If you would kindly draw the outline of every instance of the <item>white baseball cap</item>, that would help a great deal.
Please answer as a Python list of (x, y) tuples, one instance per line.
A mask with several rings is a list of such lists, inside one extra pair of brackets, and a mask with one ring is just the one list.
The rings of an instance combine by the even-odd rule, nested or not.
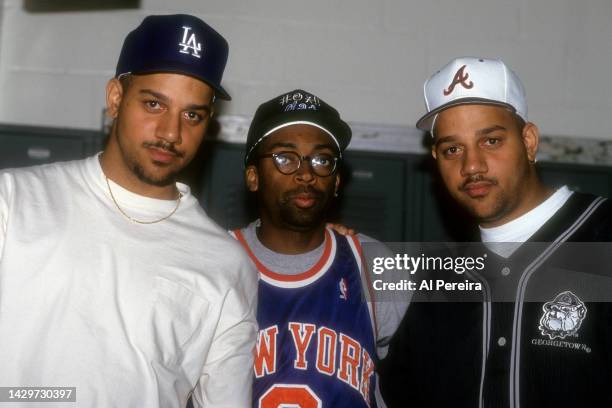
[(424, 94), (427, 113), (417, 121), (416, 127), (423, 130), (431, 131), (437, 114), (450, 107), (465, 104), (485, 104), (498, 105), (509, 109), (527, 122), (527, 106), (524, 88), (518, 76), (499, 59), (490, 59), (471, 57), (461, 57), (453, 60), (430, 77), (424, 84)]

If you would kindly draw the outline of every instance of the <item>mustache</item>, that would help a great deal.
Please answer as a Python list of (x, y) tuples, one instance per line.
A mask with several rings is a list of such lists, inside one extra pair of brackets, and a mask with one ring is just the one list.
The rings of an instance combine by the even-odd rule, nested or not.
[(487, 178), (482, 175), (472, 175), (474, 176), (469, 176), (459, 187), (459, 191), (463, 191), (467, 190), (468, 186), (471, 184), (479, 182), (484, 182), (489, 183), (493, 185), (497, 185), (499, 181), (495, 178)]
[(311, 195), (318, 199), (322, 198), (325, 194), (321, 191), (316, 189), (312, 186), (308, 185), (309, 186), (304, 186), (288, 191), (283, 194), (283, 198), (287, 201), (301, 194), (306, 194)]
[(174, 143), (171, 143), (162, 141), (159, 141), (155, 142), (144, 142), (142, 146), (146, 148), (157, 148), (164, 151), (174, 155), (180, 158), (181, 158), (185, 155), (184, 154), (176, 149)]

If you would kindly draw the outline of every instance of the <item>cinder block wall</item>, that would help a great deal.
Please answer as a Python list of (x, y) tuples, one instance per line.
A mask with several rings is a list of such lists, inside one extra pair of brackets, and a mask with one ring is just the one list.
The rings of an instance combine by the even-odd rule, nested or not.
[(515, 69), (526, 85), (531, 117), (545, 134), (612, 139), (612, 30), (612, 2), (608, 0), (421, 0), (311, 0), (307, 2), (288, 0), (221, 0), (217, 1), (187, 0), (172, 2), (164, 0), (142, 0), (140, 10), (121, 11), (53, 13), (27, 13), (21, 0), (0, 0), (0, 122), (99, 129), (104, 101), (104, 85), (113, 72), (122, 39), (146, 14), (188, 12), (198, 15), (221, 32), (230, 42), (230, 58), (225, 82), (235, 100), (222, 107), (225, 114), (251, 115), (260, 102), (283, 91), (299, 87), (311, 90), (338, 107), (349, 121), (412, 126), (423, 111), (422, 84), (426, 77), (454, 56), (467, 55), (501, 57)]

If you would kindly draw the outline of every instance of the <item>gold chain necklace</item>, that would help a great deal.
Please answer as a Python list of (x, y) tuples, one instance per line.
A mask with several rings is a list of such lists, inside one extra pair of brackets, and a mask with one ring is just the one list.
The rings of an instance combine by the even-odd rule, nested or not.
[(153, 224), (158, 223), (167, 219), (175, 213), (179, 207), (182, 195), (179, 191), (178, 197), (176, 200), (176, 205), (172, 211), (167, 215), (159, 219), (151, 221), (144, 221), (138, 220), (132, 217), (125, 212), (124, 211), (116, 200), (113, 194), (109, 181), (108, 177), (105, 176), (107, 186), (112, 200), (115, 205), (121, 214), (125, 217), (132, 222), (140, 224)]

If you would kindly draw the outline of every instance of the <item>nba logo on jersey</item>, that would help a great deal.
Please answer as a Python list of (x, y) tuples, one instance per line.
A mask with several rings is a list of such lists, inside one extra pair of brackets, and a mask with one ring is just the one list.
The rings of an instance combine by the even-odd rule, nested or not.
[(344, 300), (348, 300), (348, 289), (345, 278), (341, 278), (339, 282), (340, 298)]

